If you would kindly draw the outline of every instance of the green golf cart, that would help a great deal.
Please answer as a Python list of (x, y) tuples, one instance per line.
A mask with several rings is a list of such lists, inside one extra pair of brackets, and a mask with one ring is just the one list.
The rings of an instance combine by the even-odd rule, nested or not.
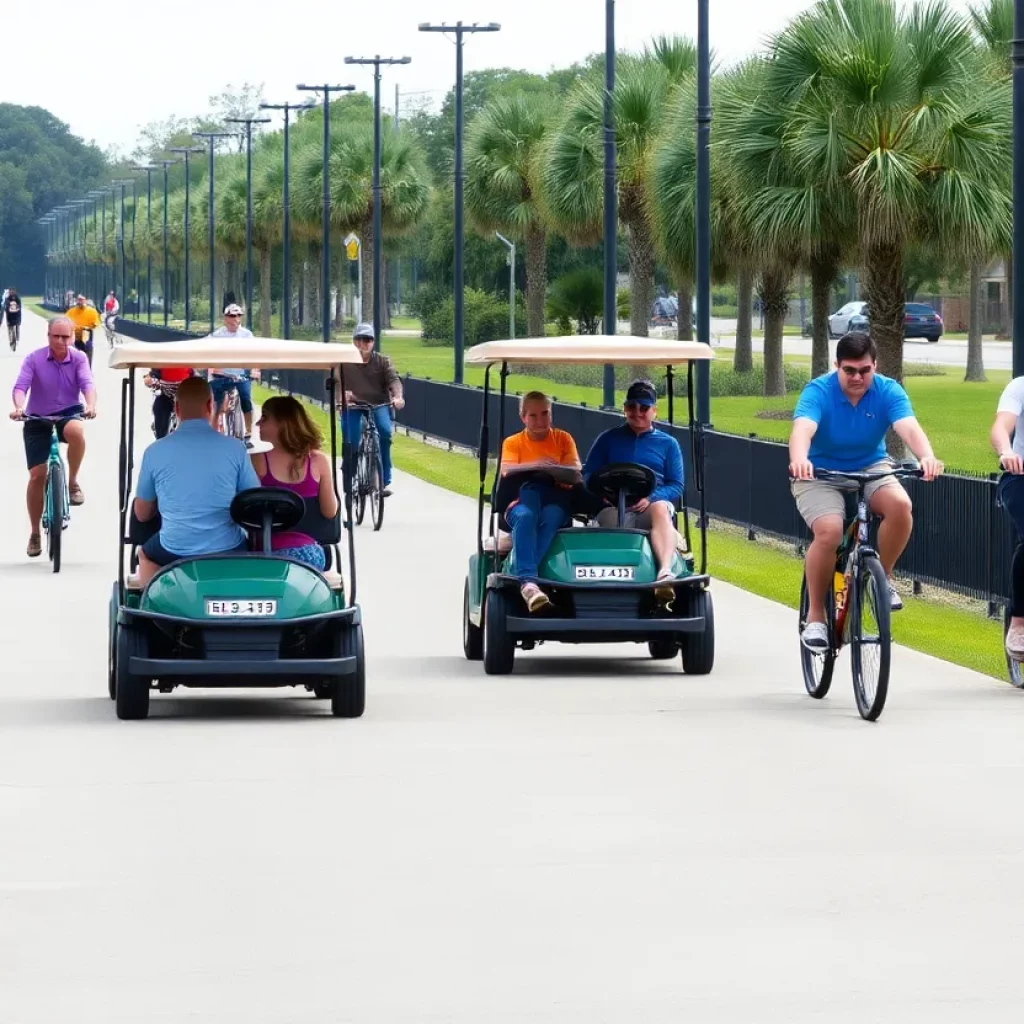
[[(682, 670), (690, 674), (709, 674), (714, 665), (714, 612), (706, 566), (706, 524), (703, 475), (703, 432), (694, 414), (693, 362), (715, 358), (708, 344), (673, 340), (600, 336), (487, 342), (469, 350), (467, 363), (485, 366), (483, 408), (479, 446), (480, 482), (476, 551), (471, 557), (464, 591), (463, 644), (467, 659), (482, 661), (486, 674), (506, 674), (513, 671), (516, 649), (528, 651), (545, 642), (584, 644), (636, 642), (647, 645), (652, 659), (667, 660), (681, 655)], [(544, 611), (530, 614), (522, 598), (508, 526), (502, 513), (525, 481), (544, 476), (543, 470), (501, 476), (500, 453), (512, 400), (505, 400), (509, 365), (554, 364), (588, 365), (623, 363), (667, 366), (668, 422), (674, 422), (674, 367), (685, 362), (693, 472), (691, 481), (700, 500), (700, 565), (697, 569), (690, 544), (690, 519), (685, 502), (676, 513), (677, 542), (671, 581), (656, 581), (657, 569), (647, 532), (623, 527), (626, 510), (653, 491), (656, 477), (648, 468), (633, 464), (613, 464), (590, 476), (570, 525), (560, 530), (540, 565), (538, 581), (553, 602)], [(490, 493), (486, 485), (490, 445), (491, 367), (500, 366), (497, 394), (499, 460)], [(596, 526), (593, 511), (608, 506), (618, 509), (618, 525), (610, 528)]]
[[(231, 506), (231, 517), (248, 531), (251, 550), (241, 554), (223, 554), (183, 558), (159, 570), (143, 589), (135, 573), (138, 548), (160, 528), (159, 515), (144, 523), (135, 518), (132, 501), (136, 418), (136, 370), (144, 368), (255, 366), (264, 369), (304, 369), (323, 372), (325, 389), (331, 391), (330, 370), (338, 366), (344, 397), (344, 365), (362, 359), (354, 346), (260, 338), (229, 340), (209, 337), (158, 343), (128, 341), (110, 351), (109, 366), (128, 371), (122, 383), (119, 481), (120, 515), (118, 575), (109, 604), (109, 693), (120, 719), (140, 719), (148, 716), (151, 692), (169, 693), (177, 687), (255, 688), (301, 686), (329, 702), (334, 717), (361, 717), (365, 703), (365, 662), (360, 609), (356, 603), (356, 570), (352, 526), (347, 527), (348, 586), (341, 571), (342, 517), (324, 518), (316, 498), (305, 500), (285, 488), (255, 488), (239, 493)], [(271, 552), (271, 538), (276, 530), (301, 530), (323, 546), (328, 560), (325, 572)], [(337, 494), (337, 420), (331, 416), (331, 462)], [(346, 487), (345, 522), (352, 524), (350, 488)]]

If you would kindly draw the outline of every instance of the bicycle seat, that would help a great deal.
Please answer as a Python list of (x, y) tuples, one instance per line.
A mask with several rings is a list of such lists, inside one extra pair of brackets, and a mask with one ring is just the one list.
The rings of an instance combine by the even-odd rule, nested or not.
[(258, 487), (239, 492), (232, 501), (230, 511), (232, 520), (245, 528), (260, 531), (262, 536), (262, 549), (265, 554), (271, 551), (271, 537), (274, 530), (292, 530), (302, 519), (306, 512), (305, 502), (298, 494), (285, 488), (271, 487)]

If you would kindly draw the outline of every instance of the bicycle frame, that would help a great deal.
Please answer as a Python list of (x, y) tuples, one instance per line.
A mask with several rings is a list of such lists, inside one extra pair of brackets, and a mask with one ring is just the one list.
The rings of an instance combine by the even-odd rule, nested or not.
[[(44, 499), (42, 518), (42, 527), (49, 532), (56, 516), (54, 515), (56, 498), (49, 490), (49, 470), (52, 465), (59, 464), (64, 469), (59, 446), (56, 424), (51, 422), (51, 439), (49, 455), (47, 462), (47, 483)], [(70, 522), (70, 494), (67, 473), (63, 472), (64, 493), (61, 497), (60, 515), (61, 521), (61, 530), (66, 529)]]
[[(870, 511), (868, 502), (862, 492), (858, 499), (856, 517), (847, 530), (842, 543), (837, 552), (834, 586), (835, 602), (835, 642), (837, 652), (842, 646), (846, 637), (846, 627), (850, 605), (849, 597), (854, 573), (863, 554), (876, 554), (869, 543)], [(842, 581), (841, 589), (836, 587), (841, 575)], [(845, 555), (845, 567), (842, 566)]]

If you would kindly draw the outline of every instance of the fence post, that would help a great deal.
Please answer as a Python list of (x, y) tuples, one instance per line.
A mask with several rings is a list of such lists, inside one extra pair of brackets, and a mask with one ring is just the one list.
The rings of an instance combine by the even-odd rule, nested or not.
[(747, 535), (748, 541), (752, 541), (756, 540), (756, 533), (753, 527), (753, 481), (752, 481), (754, 457), (754, 441), (757, 437), (756, 433), (749, 433), (748, 437), (750, 441), (748, 448), (749, 455), (748, 460), (748, 528)]
[(992, 619), (998, 618), (998, 606), (995, 600), (994, 587), (994, 540), (993, 519), (997, 511), (997, 504), (996, 500), (997, 490), (995, 484), (1000, 474), (990, 473), (987, 478), (990, 483), (990, 499), (986, 521), (986, 582), (988, 594), (988, 617)]

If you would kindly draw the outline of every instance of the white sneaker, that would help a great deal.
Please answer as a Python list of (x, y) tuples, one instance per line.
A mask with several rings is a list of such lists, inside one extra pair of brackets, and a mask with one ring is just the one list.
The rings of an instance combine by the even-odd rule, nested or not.
[(891, 609), (894, 611), (902, 610), (904, 606), (902, 599), (893, 582), (890, 580), (888, 583), (891, 602)]
[(801, 643), (809, 650), (816, 652), (824, 652), (829, 648), (828, 633), (825, 623), (821, 622), (811, 622), (806, 625), (801, 634)]

